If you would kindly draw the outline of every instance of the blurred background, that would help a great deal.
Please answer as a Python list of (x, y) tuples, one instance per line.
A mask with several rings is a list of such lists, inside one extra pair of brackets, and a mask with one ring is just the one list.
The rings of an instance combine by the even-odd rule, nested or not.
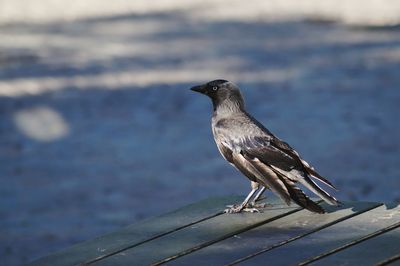
[(339, 199), (388, 202), (400, 200), (400, 140), (399, 112), (400, 108), (400, 6), (398, 1), (325, 0), (282, 1), (160, 0), (71, 1), (53, 0), (0, 0), (0, 265), (18, 265), (76, 243), (211, 196), (249, 193), (249, 182), (221, 158), (213, 141), (210, 128), (211, 104), (207, 98), (189, 91), (191, 86), (218, 78), (231, 80), (242, 87), (249, 111), (279, 137), (287, 141), (324, 175), (341, 189), (336, 194)]

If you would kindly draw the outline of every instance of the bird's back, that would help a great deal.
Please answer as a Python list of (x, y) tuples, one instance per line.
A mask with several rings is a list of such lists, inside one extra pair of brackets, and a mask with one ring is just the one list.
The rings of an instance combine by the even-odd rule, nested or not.
[(244, 111), (242, 112), (236, 112), (229, 115), (221, 116), (216, 113), (215, 112), (212, 118), (212, 126), (215, 138), (215, 131), (217, 131), (222, 135), (234, 139), (238, 139), (254, 137), (263, 137), (267, 138), (273, 135), (260, 123), (250, 115)]

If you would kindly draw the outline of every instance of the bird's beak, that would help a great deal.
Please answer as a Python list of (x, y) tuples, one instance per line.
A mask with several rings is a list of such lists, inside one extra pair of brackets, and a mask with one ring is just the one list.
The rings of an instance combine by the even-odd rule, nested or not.
[(205, 94), (206, 90), (206, 86), (204, 85), (198, 85), (200, 86), (195, 86), (190, 89), (193, 91), (198, 92), (204, 94)]

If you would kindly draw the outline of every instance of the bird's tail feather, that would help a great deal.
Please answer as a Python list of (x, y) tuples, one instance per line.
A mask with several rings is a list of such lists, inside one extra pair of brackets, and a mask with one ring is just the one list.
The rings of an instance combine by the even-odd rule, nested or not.
[[(325, 210), (320, 206), (309, 198), (303, 191), (295, 186), (294, 182), (290, 180), (290, 178), (286, 176), (275, 168), (269, 166), (268, 168), (273, 171), (280, 180), (284, 185), (286, 188), (290, 196), (290, 199), (300, 206), (310, 211), (318, 213), (325, 213)], [(287, 204), (289, 205), (288, 201)]]
[(333, 189), (338, 190), (331, 182), (322, 176), (317, 172), (314, 169), (309, 163), (304, 160), (300, 158), (299, 158), (307, 173), (313, 177), (314, 178), (320, 181)]
[(306, 170), (309, 175), (323, 183), (333, 189), (337, 191), (339, 190), (328, 180), (322, 176), (317, 172), (313, 169), (309, 167), (306, 167)]
[[(252, 164), (260, 173), (263, 176), (269, 176), (273, 178), (274, 182), (267, 182), (267, 179), (260, 178), (259, 182), (260, 181), (264, 186), (267, 185), (274, 191), (289, 205), (291, 200), (298, 204), (300, 206), (313, 212), (320, 213), (325, 213), (325, 210), (320, 206), (309, 198), (301, 189), (297, 188), (292, 180), (282, 172), (268, 164), (263, 163), (256, 158), (251, 158), (245, 155), (244, 155), (246, 160)], [(310, 185), (306, 182), (305, 186), (318, 195), (325, 201), (334, 202), (338, 203), (336, 199), (332, 197), (316, 185), (313, 181), (306, 177), (315, 187), (315, 188)], [(298, 180), (302, 182), (304, 180), (301, 176)], [(318, 192), (318, 189), (322, 191), (323, 192)]]
[(285, 182), (286, 186), (291, 196), (291, 199), (300, 206), (310, 211), (318, 213), (325, 213), (325, 210), (319, 205), (310, 199), (303, 191), (292, 184), (292, 182)]
[(279, 171), (273, 167), (271, 167), (271, 168), (280, 179), (282, 179), (282, 180), (286, 187), (290, 195), (291, 200), (292, 200), (300, 206), (310, 211), (318, 213), (325, 213), (325, 210), (320, 206), (309, 198), (302, 190), (295, 186), (294, 182), (289, 179), (291, 178), (289, 178)]
[(336, 206), (340, 204), (338, 200), (329, 194), (321, 188), (312, 180), (308, 177), (307, 176), (303, 178), (299, 178), (298, 181), (308, 189), (310, 190), (321, 198), (326, 202), (331, 205), (336, 205)]
[(340, 204), (336, 199), (321, 188), (313, 181), (306, 175), (294, 175), (289, 172), (285, 172), (273, 166), (271, 167), (278, 176), (282, 176), (293, 182), (299, 182), (314, 193), (315, 194), (331, 205), (336, 205), (336, 206)]

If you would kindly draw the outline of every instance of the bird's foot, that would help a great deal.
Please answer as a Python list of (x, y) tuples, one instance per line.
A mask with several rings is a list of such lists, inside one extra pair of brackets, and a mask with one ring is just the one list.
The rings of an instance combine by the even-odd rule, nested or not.
[(230, 213), (230, 214), (234, 213), (238, 213), (242, 211), (244, 207), (240, 204), (241, 205), (228, 205), (225, 207), (229, 207), (223, 211), (225, 212), (223, 213)]
[(224, 210), (224, 213), (228, 213), (228, 214), (244, 212), (257, 213), (255, 212), (260, 213), (260, 211), (256, 208), (246, 206), (238, 205), (227, 205), (228, 208)]

